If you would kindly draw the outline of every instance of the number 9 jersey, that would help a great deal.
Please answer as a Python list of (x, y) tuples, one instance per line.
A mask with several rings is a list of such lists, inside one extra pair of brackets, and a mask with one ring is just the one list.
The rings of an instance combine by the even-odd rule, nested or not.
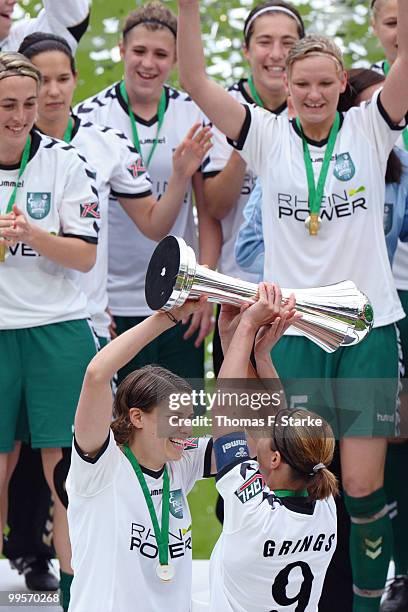
[(217, 488), (224, 500), (224, 520), (223, 531), (211, 555), (210, 570), (211, 612), (316, 612), (321, 594), (325, 575), (335, 549), (337, 525), (334, 497), (321, 501), (313, 501), (310, 497), (278, 496), (266, 486), (256, 461), (247, 459), (241, 463), (228, 466), (217, 474)]

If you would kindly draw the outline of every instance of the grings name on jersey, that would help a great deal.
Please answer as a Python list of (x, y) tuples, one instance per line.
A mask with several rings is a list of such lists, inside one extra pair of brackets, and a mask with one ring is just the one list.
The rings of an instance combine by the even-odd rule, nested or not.
[(264, 490), (264, 480), (262, 474), (258, 471), (242, 484), (235, 492), (235, 494), (242, 503), (246, 503)]

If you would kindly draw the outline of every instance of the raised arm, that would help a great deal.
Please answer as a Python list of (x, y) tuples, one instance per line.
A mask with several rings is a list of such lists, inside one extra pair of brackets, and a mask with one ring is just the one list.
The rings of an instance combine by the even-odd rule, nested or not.
[[(107, 438), (112, 418), (112, 399), (111, 380), (114, 374), (134, 357), (143, 348), (162, 333), (174, 325), (171, 319), (163, 312), (157, 312), (142, 322), (116, 338), (98, 353), (89, 364), (85, 375), (75, 419), (75, 435), (78, 443), (83, 452), (92, 455), (96, 454)], [(200, 302), (188, 302), (181, 307), (173, 310), (173, 316), (178, 320), (201, 308), (203, 300)]]
[(408, 111), (408, 0), (398, 0), (398, 29), (397, 33), (398, 41), (398, 52), (397, 57), (388, 74), (383, 89), (380, 96), (382, 105), (392, 121), (397, 124), (402, 120)]
[(242, 105), (235, 100), (219, 85), (207, 78), (201, 35), (199, 7), (199, 0), (179, 0), (179, 13), (177, 42), (180, 79), (183, 86), (193, 99), (200, 107), (206, 116), (227, 136), (233, 140), (238, 139), (245, 117), (245, 111)]

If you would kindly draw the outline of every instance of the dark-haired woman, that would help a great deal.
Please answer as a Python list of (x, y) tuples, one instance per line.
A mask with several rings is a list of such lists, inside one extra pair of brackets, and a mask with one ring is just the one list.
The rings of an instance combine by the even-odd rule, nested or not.
[[(118, 129), (130, 139), (141, 155), (141, 164), (149, 173), (153, 195), (159, 199), (167, 192), (172, 171), (173, 150), (177, 147), (192, 124), (202, 121), (202, 113), (186, 94), (166, 85), (167, 80), (176, 63), (177, 18), (170, 10), (159, 2), (151, 2), (131, 12), (125, 20), (120, 50), (124, 65), (124, 79), (78, 105), (76, 111), (82, 119)], [(135, 230), (126, 214), (114, 201), (109, 210), (109, 278), (108, 282), (109, 304), (118, 334), (141, 321), (151, 313), (144, 298), (145, 271), (155, 246), (154, 237), (146, 235), (143, 229)], [(196, 313), (193, 323), (172, 329), (152, 343), (118, 374), (120, 379), (137, 367), (149, 363), (158, 363), (185, 377), (200, 378), (203, 374), (203, 346), (199, 346), (211, 327), (212, 306), (206, 304), (203, 313)], [(193, 187), (198, 215), (198, 228), (200, 244), (200, 261), (212, 267), (216, 264), (212, 246), (215, 225), (202, 205), (202, 174), (198, 171), (184, 188), (184, 199), (176, 219), (167, 232), (181, 236), (194, 248), (197, 242), (193, 210)], [(199, 322), (200, 332), (191, 337)]]
[[(286, 57), (290, 48), (305, 32), (303, 21), (296, 7), (284, 0), (267, 0), (256, 5), (247, 16), (244, 27), (244, 55), (249, 65), (250, 76), (237, 82), (228, 89), (230, 95), (241, 103), (256, 104), (277, 115), (287, 113), (287, 91), (283, 79)], [(214, 146), (210, 153), (208, 162), (203, 169), (205, 202), (211, 215), (221, 223), (222, 231), (222, 243), (219, 255), (218, 270), (223, 273), (257, 283), (257, 276), (247, 269), (244, 274), (235, 261), (234, 248), (236, 237), (240, 226), (243, 221), (243, 210), (255, 185), (256, 176), (232, 147), (228, 144), (224, 135), (219, 130), (214, 130)], [(217, 375), (222, 363), (222, 352), (217, 326), (213, 341), (213, 352), (214, 370)]]

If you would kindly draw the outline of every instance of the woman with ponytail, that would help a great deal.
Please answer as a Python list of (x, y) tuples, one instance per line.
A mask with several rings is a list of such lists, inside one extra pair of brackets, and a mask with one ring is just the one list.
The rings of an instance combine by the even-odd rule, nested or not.
[[(330, 426), (323, 419), (308, 411), (283, 409), (257, 418), (262, 429), (251, 433), (252, 443), (256, 442), (257, 461), (250, 459), (244, 428), (219, 426), (227, 421), (213, 413), (214, 452), (217, 466), (217, 488), (224, 500), (224, 518), (223, 531), (212, 554), (210, 568), (211, 612), (251, 612), (278, 611), (297, 603), (296, 610), (311, 612), (317, 610), (326, 571), (336, 547), (336, 509), (333, 497), (337, 492), (336, 478), (328, 469), (332, 460), (335, 442)], [(222, 308), (220, 320), (221, 339), (227, 340), (222, 330), (238, 324), (227, 351), (218, 379), (219, 391), (231, 391), (231, 378), (236, 392), (238, 380), (253, 376), (250, 357), (253, 345), (257, 372), (264, 382), (278, 379), (270, 357), (270, 351), (292, 322), (300, 316), (293, 310), (293, 302), (282, 311), (280, 289), (275, 285), (260, 283), (259, 300), (241, 314), (234, 307)], [(257, 414), (246, 408), (245, 419)], [(228, 423), (241, 421), (229, 419)]]

